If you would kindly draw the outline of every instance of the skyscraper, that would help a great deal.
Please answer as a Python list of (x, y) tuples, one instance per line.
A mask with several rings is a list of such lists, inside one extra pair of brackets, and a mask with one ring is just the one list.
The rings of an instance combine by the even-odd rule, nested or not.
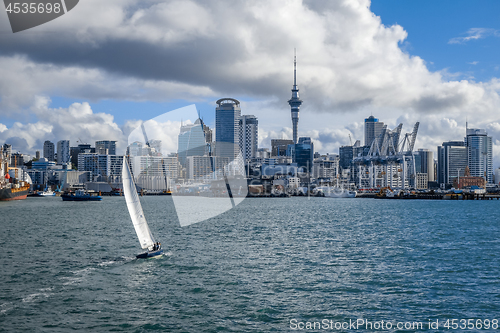
[(239, 121), (239, 144), (242, 155), (245, 161), (249, 160), (257, 156), (258, 138), (258, 120), (256, 116), (250, 115), (242, 115)]
[(231, 162), (239, 155), (239, 122), (241, 115), (240, 101), (232, 98), (224, 98), (217, 101), (216, 114), (216, 140), (215, 151), (218, 156), (229, 157)]
[(416, 173), (423, 173), (428, 175), (428, 181), (434, 181), (434, 165), (433, 152), (426, 149), (420, 149), (414, 153)]
[(47, 159), (49, 161), (54, 161), (55, 159), (55, 149), (54, 145), (50, 140), (49, 142), (48, 140), (44, 142), (43, 153), (43, 157)]
[(292, 91), (292, 97), (288, 102), (291, 108), (291, 114), (293, 130), (293, 140), (294, 144), (297, 144), (298, 131), (299, 111), (301, 105), (303, 101), (299, 99), (299, 90), (297, 86), (296, 79), (296, 56), (294, 56), (294, 84), (291, 91)]
[(185, 166), (187, 157), (192, 156), (203, 156), (207, 153), (206, 148), (207, 148), (204, 127), (201, 119), (197, 119), (194, 124), (186, 124), (181, 127), (180, 132), (178, 136), (178, 159), (182, 166)]
[(300, 169), (301, 166), (305, 172), (311, 174), (314, 163), (314, 148), (313, 143), (310, 137), (300, 137), (297, 143), (294, 147), (294, 161)]
[(472, 177), (485, 177), (488, 184), (489, 183), (493, 183), (492, 151), (492, 139), (484, 129), (466, 129), (466, 139), (468, 163), (470, 173)]
[(467, 148), (463, 141), (451, 141), (449, 142), (443, 142), (442, 146), (438, 146), (438, 171), (437, 175), (439, 184), (443, 186), (451, 186), (455, 178), (459, 176), (463, 176), (467, 165)]
[(57, 164), (60, 165), (66, 164), (70, 162), (70, 144), (69, 140), (61, 140), (57, 142)]
[[(379, 122), (379, 120), (371, 115), (371, 116), (365, 119), (365, 129), (364, 127), (365, 133), (364, 132), (365, 138), (365, 146), (371, 146), (372, 143), (374, 139), (378, 139), (382, 133), (384, 129), (385, 126), (383, 122)], [(380, 147), (381, 143), (382, 142), (378, 142)]]

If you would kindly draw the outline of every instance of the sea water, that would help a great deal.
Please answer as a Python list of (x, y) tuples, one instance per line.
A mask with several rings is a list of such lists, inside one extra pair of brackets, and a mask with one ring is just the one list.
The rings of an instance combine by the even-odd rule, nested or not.
[[(461, 331), (479, 331), (478, 322), (493, 324), (500, 319), (500, 201), (443, 201), (306, 198), (248, 198), (235, 208), (212, 219), (185, 227), (179, 226), (171, 196), (141, 197), (145, 214), (151, 229), (164, 248), (166, 254), (159, 259), (137, 260), (134, 256), (141, 252), (123, 197), (104, 197), (103, 202), (64, 202), (58, 197), (34, 198), (13, 202), (0, 202), (0, 332), (7, 332), (103, 332), (112, 331), (135, 332), (288, 332), (302, 329), (310, 331), (353, 331), (353, 323), (362, 324), (357, 330), (374, 331), (454, 331), (443, 326), (473, 318), (473, 326)], [(421, 323), (422, 327), (396, 329), (397, 324)], [(392, 330), (380, 322), (392, 324)]]

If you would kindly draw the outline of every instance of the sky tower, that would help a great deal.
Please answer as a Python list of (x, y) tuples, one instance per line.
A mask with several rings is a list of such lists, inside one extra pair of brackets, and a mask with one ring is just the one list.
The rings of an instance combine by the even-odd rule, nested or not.
[(299, 110), (302, 103), (302, 100), (300, 100), (299, 95), (299, 90), (297, 86), (296, 79), (296, 56), (294, 53), (294, 84), (292, 90), (292, 97), (288, 102), (291, 108), (291, 113), (293, 129), (293, 141), (296, 145), (297, 142), (298, 132), (298, 130)]

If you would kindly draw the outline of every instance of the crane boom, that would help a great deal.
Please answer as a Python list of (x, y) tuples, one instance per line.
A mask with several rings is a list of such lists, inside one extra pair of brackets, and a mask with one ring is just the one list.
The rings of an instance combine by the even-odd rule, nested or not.
[(413, 151), (416, 138), (418, 131), (419, 126), (419, 122), (416, 122), (413, 129), (411, 136), (409, 147), (409, 152), (411, 153)]
[(142, 131), (147, 147), (150, 147), (150, 145), (146, 132), (144, 125), (144, 123), (141, 123), (141, 127)]

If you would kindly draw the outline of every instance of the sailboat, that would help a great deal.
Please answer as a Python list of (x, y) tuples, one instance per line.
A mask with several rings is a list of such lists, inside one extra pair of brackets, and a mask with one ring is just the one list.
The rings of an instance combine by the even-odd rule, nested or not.
[(161, 243), (155, 241), (145, 218), (133, 178), (127, 161), (127, 157), (125, 155), (123, 159), (122, 173), (123, 189), (126, 202), (136, 233), (139, 239), (140, 244), (143, 249), (147, 249), (147, 252), (145, 252), (136, 256), (138, 258), (148, 258), (161, 256), (163, 254), (163, 250), (161, 247)]

